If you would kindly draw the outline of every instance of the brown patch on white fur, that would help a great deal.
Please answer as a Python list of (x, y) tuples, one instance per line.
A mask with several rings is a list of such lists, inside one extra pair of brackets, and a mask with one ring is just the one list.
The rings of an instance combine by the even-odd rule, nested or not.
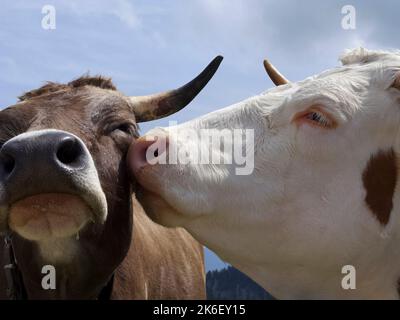
[(385, 226), (389, 222), (390, 216), (393, 206), (393, 197), (397, 180), (397, 173), (396, 156), (393, 149), (386, 151), (380, 151), (373, 155), (371, 157), (363, 173), (363, 183), (367, 192), (366, 194), (365, 201), (372, 212), (381, 224)]

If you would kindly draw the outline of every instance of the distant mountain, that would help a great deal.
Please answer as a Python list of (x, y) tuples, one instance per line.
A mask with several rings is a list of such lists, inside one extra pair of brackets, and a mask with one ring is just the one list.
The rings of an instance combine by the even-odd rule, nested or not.
[(261, 287), (245, 275), (233, 267), (230, 266), (221, 270), (209, 271), (206, 276), (207, 299), (212, 300), (269, 300), (274, 298)]

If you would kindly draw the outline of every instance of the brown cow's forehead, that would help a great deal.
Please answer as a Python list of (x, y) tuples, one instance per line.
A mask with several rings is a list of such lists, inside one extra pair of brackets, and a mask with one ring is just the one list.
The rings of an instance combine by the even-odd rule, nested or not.
[(134, 117), (127, 100), (123, 95), (116, 91), (107, 90), (93, 87), (84, 87), (74, 90), (70, 90), (53, 93), (29, 99), (8, 108), (0, 112), (0, 139), (3, 134), (3, 140), (9, 136), (11, 137), (24, 132), (29, 131), (53, 128), (67, 131), (81, 135), (96, 129), (95, 126), (118, 119), (130, 119), (134, 122)]
[(110, 117), (134, 118), (134, 114), (127, 98), (117, 91), (113, 91), (96, 88), (90, 88), (90, 94), (91, 100), (88, 104), (88, 110), (90, 110), (90, 115), (93, 122), (97, 123), (106, 119)]

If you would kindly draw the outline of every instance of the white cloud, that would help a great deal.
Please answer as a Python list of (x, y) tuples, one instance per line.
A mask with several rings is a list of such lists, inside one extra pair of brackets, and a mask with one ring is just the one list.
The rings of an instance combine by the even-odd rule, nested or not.
[(117, 17), (123, 22), (127, 24), (128, 27), (133, 28), (137, 28), (141, 26), (141, 20), (132, 3), (126, 0), (120, 0), (118, 1), (110, 2), (111, 8), (110, 12)]
[[(113, 16), (130, 28), (140, 28), (142, 21), (132, 1), (126, 0), (117, 0), (113, 1), (99, 0), (71, 1), (69, 0), (57, 0), (53, 2), (58, 13), (63, 14), (67, 14), (69, 13), (83, 17), (89, 17), (94, 16), (98, 17), (105, 16)], [(100, 26), (93, 26), (94, 29)]]

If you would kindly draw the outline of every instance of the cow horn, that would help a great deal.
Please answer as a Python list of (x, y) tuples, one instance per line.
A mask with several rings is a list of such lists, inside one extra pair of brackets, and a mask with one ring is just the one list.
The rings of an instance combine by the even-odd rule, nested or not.
[(263, 63), (264, 65), (264, 67), (270, 78), (276, 86), (282, 85), (290, 83), (290, 81), (283, 76), (266, 58)]
[(180, 88), (162, 93), (146, 96), (129, 97), (134, 107), (134, 111), (137, 122), (144, 122), (159, 119), (168, 116), (177, 112), (189, 104), (206, 85), (213, 76), (214, 75), (223, 59), (223, 56), (216, 56), (209, 64), (197, 77)]

